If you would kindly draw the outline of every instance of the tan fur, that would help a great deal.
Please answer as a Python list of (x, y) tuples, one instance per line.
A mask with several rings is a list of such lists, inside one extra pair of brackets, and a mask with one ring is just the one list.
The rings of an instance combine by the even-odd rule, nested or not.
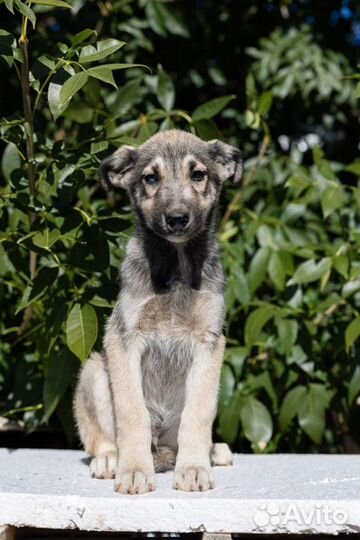
[[(207, 490), (214, 486), (211, 465), (231, 465), (231, 453), (227, 445), (212, 445), (211, 432), (215, 415), (219, 382), (225, 342), (222, 332), (224, 311), (222, 270), (218, 260), (216, 241), (206, 220), (211, 209), (216, 205), (221, 185), (227, 174), (239, 178), (238, 151), (217, 141), (206, 144), (190, 134), (170, 130), (155, 136), (137, 150), (123, 146), (103, 166), (103, 174), (111, 185), (129, 188), (133, 203), (141, 212), (144, 221), (140, 226), (152, 229), (155, 212), (162, 219), (161, 212), (192, 208), (197, 224), (179, 240), (164, 231), (168, 244), (161, 240), (163, 221), (151, 242), (163, 242), (160, 253), (170, 281), (163, 281), (156, 255), (152, 262), (144, 236), (137, 234), (129, 241), (122, 269), (122, 288), (106, 330), (103, 354), (93, 353), (82, 369), (75, 396), (74, 409), (80, 436), (86, 452), (93, 456), (90, 467), (91, 475), (97, 478), (115, 478), (115, 490), (124, 493), (143, 493), (155, 489), (155, 473), (175, 467), (174, 488), (189, 491)], [(190, 253), (187, 242), (201, 231), (206, 241), (203, 258), (196, 263), (201, 246)], [(155, 186), (146, 183), (142, 178), (155, 172), (160, 177)], [(201, 182), (193, 181), (191, 174), (194, 169), (207, 172)], [(177, 271), (168, 263), (173, 259)]]

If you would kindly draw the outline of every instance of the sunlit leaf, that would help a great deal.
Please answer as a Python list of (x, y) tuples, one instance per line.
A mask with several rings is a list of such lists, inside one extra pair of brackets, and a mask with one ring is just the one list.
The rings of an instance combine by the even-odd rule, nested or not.
[(37, 246), (44, 249), (50, 249), (53, 244), (58, 240), (61, 234), (59, 230), (46, 228), (44, 230), (39, 232), (35, 234), (32, 238), (33, 243)]
[(97, 42), (95, 46), (91, 45), (87, 45), (81, 49), (79, 60), (82, 63), (88, 63), (101, 60), (111, 55), (117, 51), (125, 45), (125, 42), (120, 41), (116, 39), (105, 39)]
[(48, 6), (51, 7), (58, 7), (72, 9), (72, 6), (68, 3), (63, 0), (30, 0), (30, 2), (35, 4)]
[(293, 277), (288, 282), (289, 285), (307, 283), (318, 280), (330, 269), (331, 265), (331, 258), (326, 257), (317, 262), (312, 259), (305, 262), (300, 265), (297, 269)]
[(97, 338), (98, 329), (98, 325), (96, 313), (93, 307), (88, 304), (82, 306), (79, 304), (75, 304), (69, 314), (66, 323), (66, 334), (67, 344), (70, 350), (83, 362), (88, 356)]
[(236, 96), (234, 95), (230, 95), (216, 98), (205, 103), (196, 108), (192, 115), (193, 120), (196, 121), (205, 119), (209, 119), (213, 117), (223, 110)]
[(245, 343), (249, 346), (256, 342), (258, 340), (262, 330), (265, 325), (276, 313), (276, 311), (272, 305), (267, 305), (258, 308), (249, 315), (246, 321), (245, 328)]
[(60, 93), (60, 103), (59, 105), (61, 109), (64, 106), (68, 105), (71, 99), (86, 83), (88, 79), (88, 75), (87, 72), (82, 71), (77, 73), (69, 78), (65, 82), (61, 88)]
[(241, 423), (243, 428), (245, 437), (254, 444), (263, 444), (268, 443), (272, 436), (273, 426), (271, 416), (268, 410), (263, 403), (254, 397), (250, 395), (242, 397), (242, 402), (240, 412)]
[(8, 143), (3, 151), (1, 162), (1, 169), (4, 177), (9, 183), (11, 174), (14, 170), (20, 168), (21, 164), (21, 159), (18, 151), (14, 144)]
[(286, 431), (289, 425), (292, 420), (297, 414), (299, 412), (300, 406), (306, 394), (306, 386), (296, 386), (296, 387), (287, 392), (282, 402), (279, 415), (279, 422), (280, 428), (282, 432)]
[(360, 317), (358, 316), (348, 324), (348, 325), (345, 332), (345, 343), (347, 352), (360, 336)]

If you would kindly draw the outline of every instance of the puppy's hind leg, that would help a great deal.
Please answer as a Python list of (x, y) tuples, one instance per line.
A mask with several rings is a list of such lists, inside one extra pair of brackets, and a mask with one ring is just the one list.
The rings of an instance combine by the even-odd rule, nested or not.
[(233, 456), (228, 444), (224, 443), (214, 443), (211, 450), (210, 457), (212, 466), (231, 466), (233, 463)]
[(115, 442), (114, 421), (113, 409), (108, 378), (105, 368), (103, 355), (93, 352), (82, 369), (75, 394), (74, 411), (80, 437), (86, 452), (93, 457), (90, 464), (90, 470), (92, 477), (106, 479), (115, 477), (117, 454)]

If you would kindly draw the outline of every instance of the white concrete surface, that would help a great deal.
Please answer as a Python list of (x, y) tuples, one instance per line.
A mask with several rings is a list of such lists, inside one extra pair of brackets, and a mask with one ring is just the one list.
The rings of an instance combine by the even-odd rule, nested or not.
[(0, 449), (0, 525), (26, 526), (58, 529), (73, 528), (102, 531), (183, 532), (205, 531), (210, 532), (263, 533), (325, 533), (332, 534), (360, 532), (360, 456), (308, 455), (236, 455), (234, 467), (215, 469), (216, 489), (205, 493), (185, 493), (172, 490), (172, 472), (157, 475), (157, 490), (152, 493), (134, 496), (115, 494), (112, 481), (90, 479), (85, 453), (78, 451), (28, 450), (14, 450)]

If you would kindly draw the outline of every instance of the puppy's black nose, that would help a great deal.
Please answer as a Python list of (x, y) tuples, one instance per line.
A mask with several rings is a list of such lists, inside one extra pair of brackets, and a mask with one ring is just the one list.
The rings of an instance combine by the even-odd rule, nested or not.
[(165, 220), (167, 225), (171, 232), (178, 233), (183, 231), (186, 227), (189, 221), (189, 215), (184, 213), (171, 213), (173, 214), (168, 214), (165, 216)]

